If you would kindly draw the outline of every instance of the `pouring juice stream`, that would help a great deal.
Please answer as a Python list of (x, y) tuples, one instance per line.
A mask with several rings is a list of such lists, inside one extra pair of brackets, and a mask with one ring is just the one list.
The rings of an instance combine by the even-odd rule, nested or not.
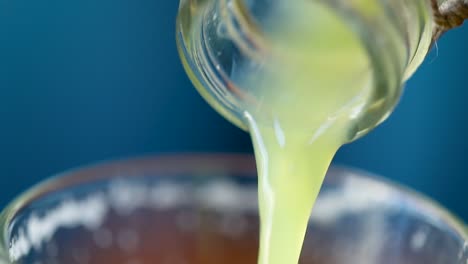
[[(271, 52), (286, 59), (268, 58), (261, 70), (239, 77), (238, 85), (253, 92), (262, 101), (252, 105), (245, 105), (245, 113), (254, 146), (259, 174), (259, 197), (261, 225), (259, 264), (274, 264), (297, 263), (301, 250), (312, 207), (317, 196), (329, 165), (336, 151), (346, 141), (348, 130), (353, 124), (353, 112), (359, 112), (369, 97), (371, 76), (367, 56), (358, 38), (328, 9), (322, 5), (303, 2), (305, 6), (297, 5), (292, 8), (280, 7), (281, 12), (288, 12), (279, 16), (290, 16), (288, 26), (271, 24), (270, 36), (278, 38)], [(311, 24), (307, 15), (310, 11), (317, 14)], [(348, 44), (344, 46), (338, 41), (337, 36)], [(316, 36), (322, 36), (317, 41)]]
[[(376, 125), (390, 112), (400, 94), (400, 87), (405, 71), (410, 73), (421, 61), (430, 44), (430, 25), (419, 33), (423, 41), (410, 34), (406, 40), (392, 27), (377, 30), (389, 37), (385, 42), (372, 47), (362, 39), (363, 32), (359, 32), (358, 27), (386, 7), (376, 0), (361, 1), (355, 7), (343, 5), (339, 8), (340, 1), (270, 1), (268, 12), (261, 8), (265, 1), (247, 1), (250, 5), (240, 1), (218, 0), (197, 5), (196, 1), (181, 6), (179, 46), (185, 67), (200, 92), (219, 112), (238, 125), (249, 130), (254, 145), (259, 177), (259, 197), (261, 225), (259, 264), (288, 264), (298, 263), (302, 245), (312, 208), (331, 160), (340, 146)], [(357, 10), (361, 12), (360, 20), (344, 20), (343, 16), (350, 16)], [(380, 62), (374, 57), (380, 51), (387, 51), (381, 55), (394, 63)], [(423, 0), (414, 2), (414, 9), (428, 10)], [(413, 53), (411, 58), (404, 53), (406, 44)], [(428, 19), (428, 13), (421, 12), (420, 19)], [(247, 12), (253, 13), (252, 17), (244, 17)], [(376, 23), (386, 22), (376, 19)]]

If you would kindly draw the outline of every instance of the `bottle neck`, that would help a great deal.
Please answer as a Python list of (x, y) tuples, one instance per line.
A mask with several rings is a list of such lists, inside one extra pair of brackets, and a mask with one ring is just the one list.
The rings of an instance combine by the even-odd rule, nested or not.
[[(213, 107), (231, 121), (240, 127), (246, 129), (242, 105), (243, 101), (252, 99), (248, 91), (237, 81), (239, 77), (257, 71), (266, 64), (264, 57), (279, 56), (273, 46), (287, 46), (295, 42), (288, 37), (274, 38), (269, 29), (277, 30), (277, 26), (271, 27), (272, 23), (284, 27), (283, 32), (294, 31), (296, 26), (291, 24), (294, 18), (289, 15), (302, 11), (289, 1), (281, 0), (206, 0), (204, 1), (185, 1), (186, 8), (180, 8), (190, 14), (188, 20), (180, 19), (179, 47), (187, 69), (198, 90)], [(368, 55), (369, 67), (373, 73), (372, 93), (364, 111), (357, 120), (354, 132), (349, 137), (349, 141), (362, 136), (380, 123), (390, 114), (400, 97), (404, 81), (412, 75), (424, 59), (430, 46), (433, 26), (431, 9), (428, 0), (398, 0), (381, 2), (374, 0), (355, 1), (341, 0), (330, 0), (323, 3), (347, 24), (360, 39)], [(308, 23), (314, 23), (316, 15), (310, 14)]]

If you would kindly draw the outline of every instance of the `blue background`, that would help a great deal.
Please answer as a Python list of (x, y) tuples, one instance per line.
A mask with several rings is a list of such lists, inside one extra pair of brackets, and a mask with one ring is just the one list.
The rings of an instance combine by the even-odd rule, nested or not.
[[(225, 121), (206, 104), (192, 87), (180, 64), (175, 45), (175, 18), (178, 6), (178, 1), (132, 0), (0, 0), (0, 206), (27, 188), (50, 175), (70, 168), (102, 160), (152, 153), (183, 152), (252, 152), (248, 135)], [(468, 124), (467, 120), (468, 76), (468, 25), (446, 35), (439, 43), (439, 54), (432, 52), (415, 76), (409, 81), (402, 101), (390, 119), (368, 136), (342, 148), (334, 162), (364, 169), (393, 179), (421, 191), (439, 201), (467, 221), (468, 217), (468, 159), (466, 151), (468, 147)]]

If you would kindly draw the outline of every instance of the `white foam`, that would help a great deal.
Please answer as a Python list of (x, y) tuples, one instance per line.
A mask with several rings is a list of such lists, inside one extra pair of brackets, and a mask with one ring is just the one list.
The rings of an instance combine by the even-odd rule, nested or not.
[(102, 194), (96, 194), (80, 201), (72, 200), (68, 200), (63, 202), (58, 206), (46, 212), (43, 216), (33, 215), (29, 217), (24, 225), (24, 229), (19, 230), (17, 236), (12, 238), (11, 246), (9, 250), (10, 258), (14, 261), (27, 254), (32, 248), (39, 249), (42, 247), (43, 243), (50, 240), (59, 228), (83, 226), (90, 229), (93, 229), (99, 226), (103, 220), (107, 212), (107, 205), (105, 198)]
[(209, 183), (196, 190), (196, 198), (203, 207), (223, 212), (227, 211), (230, 212), (243, 211), (251, 209), (256, 210), (258, 202), (257, 201), (257, 194), (256, 189), (250, 188), (242, 188), (234, 182), (227, 180), (218, 180)]
[[(383, 206), (394, 199), (394, 195), (391, 190), (384, 185), (376, 182), (370, 182), (365, 179), (349, 177), (345, 179), (343, 185), (340, 190), (323, 193), (318, 197), (317, 202), (314, 207), (311, 219), (314, 223), (325, 225), (332, 225), (343, 216), (349, 214), (354, 214)], [(364, 191), (356, 191), (358, 190), (366, 190)]]
[[(194, 187), (172, 182), (161, 182), (152, 186), (121, 179), (110, 184), (107, 191), (91, 194), (83, 199), (71, 198), (62, 202), (55, 207), (51, 208), (40, 216), (36, 214), (32, 214), (12, 238), (9, 253), (11, 260), (16, 261), (28, 254), (33, 249), (40, 250), (44, 244), (49, 242), (56, 232), (62, 228), (73, 228), (81, 226), (93, 231), (93, 236), (97, 245), (103, 248), (110, 247), (113, 242), (112, 232), (100, 229), (103, 222), (109, 210), (113, 209), (119, 214), (128, 214), (139, 208), (162, 209), (178, 208), (183, 205), (201, 205), (205, 208), (220, 212), (242, 212), (246, 210), (257, 210), (256, 188), (241, 186), (234, 182), (226, 180), (216, 180), (204, 185)], [(116, 241), (123, 249), (132, 251), (138, 244), (135, 234), (125, 233), (120, 234)], [(193, 223), (185, 222), (179, 222), (190, 229), (192, 224), (197, 226), (197, 219), (193, 218)], [(81, 263), (85, 263), (87, 259), (80, 259)], [(121, 241), (126, 241), (125, 245)]]
[(185, 187), (179, 184), (167, 182), (163, 182), (157, 185), (156, 185), (150, 190), (148, 199), (156, 209), (165, 209), (177, 207), (185, 203), (190, 202), (190, 198), (186, 193), (187, 191)]
[(122, 179), (111, 183), (108, 192), (108, 198), (113, 208), (117, 210), (121, 214), (130, 214), (134, 209), (138, 207), (142, 204), (146, 203), (147, 196), (148, 194), (148, 190), (145, 185), (138, 183), (127, 181)]

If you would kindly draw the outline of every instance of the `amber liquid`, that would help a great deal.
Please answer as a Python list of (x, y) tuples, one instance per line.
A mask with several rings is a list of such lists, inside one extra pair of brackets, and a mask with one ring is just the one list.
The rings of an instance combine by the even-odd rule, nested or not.
[[(259, 221), (256, 213), (242, 215), (229, 213), (195, 211), (191, 209), (175, 209), (164, 211), (157, 211), (153, 209), (139, 209), (127, 215), (111, 212), (98, 230), (89, 230), (83, 227), (59, 229), (52, 239), (40, 248), (18, 262), (24, 264), (38, 263), (45, 264), (191, 264), (253, 264), (257, 262), (258, 253)], [(308, 252), (304, 252), (300, 263), (308, 264), (325, 263), (315, 258)]]
[(256, 263), (258, 239), (258, 222), (255, 217), (244, 217), (240, 220), (235, 216), (222, 216), (211, 213), (205, 213), (177, 210), (169, 211), (162, 213), (144, 209), (140, 209), (128, 216), (112, 213), (98, 230), (87, 230), (82, 227), (74, 229), (62, 229), (39, 251), (20, 262), (26, 264), (36, 263), (59, 264), (65, 263), (70, 264), (184, 264)]

